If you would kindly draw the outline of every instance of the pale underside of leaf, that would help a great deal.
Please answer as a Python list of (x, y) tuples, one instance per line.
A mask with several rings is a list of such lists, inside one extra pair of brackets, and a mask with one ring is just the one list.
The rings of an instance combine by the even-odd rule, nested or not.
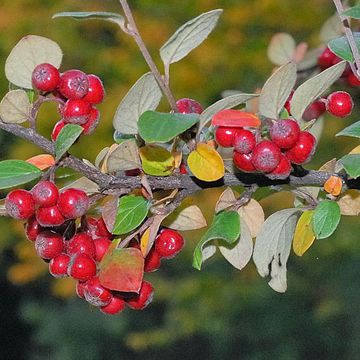
[(7, 93), (1, 101), (0, 106), (0, 117), (3, 122), (8, 123), (12, 123), (19, 124), (29, 120), (30, 116), (31, 109), (31, 105), (27, 93), (23, 90), (19, 89), (17, 90), (13, 90)]
[(254, 238), (257, 236), (265, 221), (265, 216), (264, 211), (262, 207), (259, 202), (254, 199), (250, 199), (250, 201), (239, 209), (239, 214), (241, 218), (247, 225), (250, 231), (251, 237)]
[(132, 140), (126, 140), (117, 146), (114, 150), (110, 151), (107, 157), (107, 162), (106, 167), (108, 172), (114, 172), (122, 170), (129, 170), (141, 167), (136, 141)]
[(236, 198), (231, 188), (227, 187), (224, 191), (220, 196), (215, 206), (215, 212), (217, 213), (228, 208), (232, 206), (236, 203)]
[(184, 208), (179, 208), (172, 213), (166, 218), (164, 222), (164, 226), (175, 230), (179, 230), (183, 231), (188, 230), (194, 230), (202, 228), (207, 226), (207, 223), (199, 207), (195, 205), (191, 205)]
[(290, 34), (284, 33), (277, 33), (272, 37), (269, 45), (267, 51), (267, 55), (270, 61), (274, 64), (279, 66), (283, 65), (292, 60), (295, 50), (296, 46), (296, 42)]

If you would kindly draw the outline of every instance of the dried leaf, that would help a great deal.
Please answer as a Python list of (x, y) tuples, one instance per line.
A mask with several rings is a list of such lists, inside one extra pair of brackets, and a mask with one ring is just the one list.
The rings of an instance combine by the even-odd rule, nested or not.
[(86, 195), (91, 195), (97, 193), (99, 193), (99, 187), (96, 183), (85, 177), (80, 177), (80, 178), (63, 187), (62, 190), (70, 188), (76, 188), (82, 190), (88, 194)]
[(220, 196), (215, 206), (215, 212), (217, 213), (228, 208), (232, 206), (236, 203), (236, 198), (232, 190), (228, 186)]
[(144, 232), (141, 238), (140, 244), (141, 252), (145, 258), (153, 246), (154, 242), (159, 231), (160, 226), (163, 220), (165, 219), (166, 215), (155, 215), (151, 224), (148, 229)]
[(21, 89), (13, 90), (7, 93), (1, 101), (0, 104), (0, 116), (1, 120), (5, 123), (10, 123), (19, 124), (29, 120), (31, 111), (31, 105), (27, 93)]
[(139, 157), (137, 143), (133, 140), (126, 140), (110, 150), (109, 151), (107, 156), (106, 161), (107, 172), (111, 173), (122, 170), (129, 170), (137, 168), (141, 168), (140, 160)]
[(338, 200), (338, 204), (340, 208), (341, 212), (342, 215), (349, 216), (358, 216), (360, 213), (360, 192), (357, 190), (349, 190)]
[(248, 226), (252, 238), (256, 237), (263, 225), (265, 220), (265, 215), (262, 206), (255, 199), (251, 199), (248, 203), (240, 208), (238, 212), (239, 212), (240, 216)]
[(340, 195), (342, 188), (342, 180), (340, 177), (336, 176), (332, 176), (325, 182), (324, 186), (324, 190), (328, 193), (334, 196), (336, 196)]
[(118, 207), (119, 197), (117, 196), (108, 196), (109, 200), (107, 200), (105, 204), (102, 207), (102, 211), (101, 213), (105, 223), (107, 229), (111, 234), (112, 232), (115, 224)]
[(55, 165), (55, 160), (53, 156), (49, 154), (39, 154), (41, 155), (37, 155), (26, 160), (26, 162), (27, 162), (35, 166), (41, 170), (44, 170), (54, 165)]
[(181, 206), (179, 207), (173, 212), (164, 220), (163, 225), (169, 228), (176, 230), (183, 230), (181, 231), (199, 229), (207, 226), (207, 222), (198, 206), (194, 205), (186, 206), (187, 207)]

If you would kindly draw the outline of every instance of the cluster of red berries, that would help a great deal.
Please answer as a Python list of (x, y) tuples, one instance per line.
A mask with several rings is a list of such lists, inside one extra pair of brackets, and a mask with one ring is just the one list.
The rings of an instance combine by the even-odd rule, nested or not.
[(310, 161), (316, 147), (316, 139), (312, 134), (306, 131), (301, 131), (297, 122), (292, 119), (282, 119), (273, 123), (269, 132), (269, 139), (262, 139), (260, 133), (255, 133), (249, 129), (228, 127), (220, 126), (216, 128), (215, 135), (215, 139), (218, 144), (224, 147), (234, 147), (233, 159), (235, 166), (240, 170), (246, 172), (260, 172), (272, 179), (285, 179), (290, 175), (292, 168), (291, 163), (296, 164), (303, 164)]
[(55, 124), (51, 137), (54, 142), (62, 129), (67, 124), (77, 124), (83, 127), (83, 134), (87, 135), (92, 133), (98, 125), (100, 118), (99, 110), (95, 106), (103, 101), (105, 94), (104, 87), (101, 80), (98, 76), (91, 74), (88, 75), (81, 71), (76, 69), (66, 71), (61, 74), (57, 68), (48, 63), (43, 63), (36, 66), (32, 74), (32, 81), (34, 88), (45, 94), (51, 94), (63, 101), (59, 106), (59, 111), (62, 119)]

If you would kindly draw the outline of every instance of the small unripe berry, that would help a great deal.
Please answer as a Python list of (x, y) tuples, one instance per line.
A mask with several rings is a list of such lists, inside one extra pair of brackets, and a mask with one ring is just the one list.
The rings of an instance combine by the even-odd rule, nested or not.
[(62, 253), (56, 256), (57, 257), (52, 258), (49, 264), (49, 271), (51, 275), (57, 278), (66, 277), (68, 276), (67, 272), (68, 266), (70, 262), (70, 256), (64, 253)]
[(132, 309), (137, 310), (141, 310), (145, 308), (152, 301), (153, 297), (153, 287), (150, 282), (144, 281), (143, 280), (139, 293), (132, 298), (128, 300), (127, 301), (127, 305)]
[(326, 48), (321, 54), (318, 59), (318, 63), (321, 69), (323, 70), (328, 68), (335, 64), (338, 58), (327, 46)]
[(281, 158), (279, 163), (275, 169), (271, 172), (265, 175), (268, 177), (273, 180), (279, 179), (280, 180), (286, 179), (290, 174), (292, 169), (291, 164), (287, 157), (283, 154), (281, 154)]
[(109, 304), (105, 306), (100, 307), (100, 311), (104, 313), (104, 314), (113, 315), (117, 314), (124, 310), (126, 305), (124, 298), (119, 295), (114, 294)]
[(329, 113), (337, 117), (345, 117), (351, 114), (353, 107), (353, 101), (351, 96), (349, 93), (342, 91), (336, 91), (329, 95), (327, 99), (326, 108)]
[(81, 253), (84, 253), (88, 255), (93, 258), (95, 258), (96, 252), (95, 246), (94, 242), (90, 236), (85, 233), (79, 233), (75, 235), (68, 242), (66, 247), (67, 253), (70, 256)]
[(55, 142), (61, 130), (67, 125), (65, 121), (63, 120), (59, 120), (55, 125), (51, 134), (51, 139)]
[(240, 170), (244, 172), (255, 172), (256, 170), (252, 162), (252, 154), (242, 154), (236, 151), (234, 151), (233, 156), (233, 161), (236, 167)]
[(169, 229), (165, 229), (158, 235), (155, 241), (155, 249), (159, 256), (167, 259), (175, 257), (182, 249), (185, 243), (184, 239), (177, 231)]
[(285, 154), (290, 161), (295, 164), (303, 164), (310, 161), (315, 151), (316, 147), (316, 140), (314, 136), (310, 133), (306, 131), (302, 131), (297, 142), (294, 147), (288, 150)]
[(254, 148), (256, 144), (256, 140), (255, 136), (251, 131), (244, 129), (240, 129), (236, 131), (234, 136), (233, 143), (234, 150), (242, 154), (249, 154)]
[(40, 225), (44, 227), (60, 226), (61, 225), (65, 222), (65, 218), (59, 210), (58, 206), (54, 204), (54, 206), (45, 207), (41, 207), (37, 209), (36, 214), (36, 218)]
[(57, 68), (51, 64), (47, 63), (43, 63), (36, 66), (32, 73), (32, 83), (35, 88), (41, 91), (46, 92), (50, 92), (55, 90), (59, 86), (60, 80), (60, 74)]
[(154, 246), (149, 252), (145, 259), (144, 270), (146, 272), (152, 272), (158, 270), (161, 264), (161, 257), (155, 249)]
[(181, 98), (183, 99), (179, 99), (176, 103), (177, 108), (179, 113), (187, 114), (194, 113), (201, 114), (203, 111), (202, 105), (198, 102), (192, 99), (186, 98)]
[(29, 218), (26, 224), (25, 229), (26, 236), (30, 241), (34, 242), (39, 234), (39, 233), (43, 231), (43, 229), (37, 221), (35, 216), (31, 216), (33, 217)]
[(107, 251), (112, 242), (110, 241), (108, 237), (101, 237), (93, 240), (95, 247), (95, 252), (96, 252), (95, 256), (95, 260), (99, 262), (100, 262)]
[(63, 118), (66, 123), (78, 124), (82, 125), (86, 123), (89, 119), (90, 113), (92, 109), (91, 104), (86, 101), (82, 99), (69, 99), (66, 103), (63, 109)]
[(91, 74), (87, 76), (89, 85), (87, 94), (85, 95), (83, 99), (92, 104), (98, 104), (102, 102), (104, 98), (105, 94), (105, 90), (103, 84), (101, 80), (98, 76)]
[(252, 162), (255, 168), (259, 171), (266, 173), (268, 173), (272, 171), (276, 168), (280, 161), (281, 156), (281, 152), (279, 147), (271, 141), (267, 140), (263, 140), (263, 141), (257, 144), (252, 153)]
[(9, 216), (16, 219), (21, 220), (27, 219), (34, 215), (35, 209), (35, 203), (33, 199), (32, 194), (28, 191), (21, 189), (11, 191), (6, 197), (5, 202), (5, 208)]
[(89, 199), (86, 193), (82, 190), (73, 188), (70, 188), (63, 191), (59, 194), (58, 205), (60, 211), (66, 218), (73, 219), (83, 216), (87, 211), (89, 209), (90, 203)]
[(82, 134), (85, 135), (89, 135), (95, 130), (98, 125), (100, 121), (100, 113), (98, 109), (94, 107), (92, 107), (87, 121), (86, 122), (86, 123), (81, 125), (83, 128), (84, 129)]
[(42, 207), (46, 207), (56, 205), (58, 198), (58, 190), (56, 186), (53, 182), (47, 181), (41, 181), (35, 185), (32, 189), (31, 192), (34, 200), (36, 204)]
[(60, 79), (59, 90), (62, 95), (68, 99), (79, 99), (83, 97), (87, 94), (89, 87), (89, 83), (88, 78), (86, 74), (79, 70), (68, 70), (61, 75)]
[(218, 144), (223, 147), (231, 147), (233, 146), (234, 138), (237, 128), (219, 126), (215, 131), (215, 139)]
[(85, 283), (84, 290), (84, 296), (87, 302), (89, 302), (91, 305), (99, 307), (100, 306), (105, 306), (109, 304), (112, 298), (112, 294), (110, 290), (107, 289), (101, 285), (98, 277), (94, 276)]
[(314, 119), (318, 119), (326, 110), (326, 106), (325, 101), (319, 100), (316, 101), (307, 107), (302, 116), (303, 120), (305, 121), (309, 121)]
[(44, 259), (51, 259), (59, 255), (63, 252), (64, 248), (64, 240), (62, 236), (56, 233), (49, 231), (42, 231), (37, 237), (35, 243), (35, 249), (38, 255), (39, 256)]
[(282, 149), (287, 149), (293, 147), (297, 141), (299, 137), (300, 132), (300, 128), (297, 122), (293, 120), (289, 119), (282, 119), (275, 122), (271, 127), (270, 132), (270, 136), (273, 143)]
[(97, 268), (94, 260), (86, 254), (81, 253), (72, 257), (68, 269), (68, 275), (78, 280), (82, 281), (86, 281), (90, 279), (96, 275)]

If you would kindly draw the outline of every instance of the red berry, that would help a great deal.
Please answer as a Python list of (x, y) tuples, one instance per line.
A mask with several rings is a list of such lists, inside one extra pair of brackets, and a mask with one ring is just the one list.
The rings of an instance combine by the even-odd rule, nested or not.
[(188, 173), (185, 163), (181, 163), (179, 168), (180, 174), (188, 174)]
[(66, 102), (66, 103), (63, 109), (63, 118), (65, 122), (75, 124), (80, 124), (80, 125), (84, 124), (89, 120), (90, 114), (92, 108), (91, 104), (86, 101), (82, 99), (71, 99)]
[(100, 307), (100, 311), (104, 313), (104, 314), (113, 315), (119, 313), (125, 309), (126, 303), (123, 297), (122, 297), (118, 295), (113, 295), (113, 296), (109, 304), (105, 306)]
[(302, 131), (297, 142), (294, 147), (288, 150), (285, 154), (290, 161), (295, 164), (302, 164), (307, 162), (311, 160), (313, 154), (314, 154), (316, 147), (316, 140), (314, 136), (310, 133), (306, 131)]
[(176, 103), (177, 108), (179, 113), (187, 114), (194, 113), (201, 114), (203, 111), (202, 105), (198, 102), (192, 99), (186, 98), (181, 98), (183, 99), (179, 99)]
[(144, 281), (143, 280), (139, 293), (132, 298), (128, 300), (127, 301), (127, 305), (132, 309), (137, 310), (141, 310), (143, 309), (152, 301), (153, 297), (153, 287), (150, 282)]
[(234, 136), (233, 143), (234, 150), (242, 154), (249, 154), (254, 148), (256, 144), (256, 140), (255, 136), (251, 131), (243, 129), (240, 129), (236, 131)]
[(104, 219), (101, 217), (100, 216), (97, 223), (96, 236), (101, 237), (106, 237), (110, 238), (112, 235), (108, 230), (105, 223)]
[(89, 87), (89, 83), (88, 78), (86, 74), (79, 70), (68, 70), (61, 75), (60, 79), (59, 90), (61, 94), (65, 97), (69, 99), (79, 99), (83, 97), (87, 94)]
[(32, 73), (32, 83), (35, 88), (41, 91), (48, 92), (55, 90), (58, 86), (60, 82), (60, 74), (57, 68), (52, 65), (48, 63), (43, 63), (36, 66)]
[(70, 262), (70, 256), (64, 253), (62, 253), (56, 256), (57, 257), (52, 258), (49, 264), (49, 271), (51, 275), (57, 278), (63, 277), (67, 277), (68, 276), (67, 272), (68, 266)]
[(136, 168), (135, 169), (125, 170), (125, 175), (128, 176), (139, 176), (141, 173), (140, 169)]
[(165, 229), (158, 235), (155, 241), (155, 250), (158, 254), (161, 257), (169, 259), (174, 257), (181, 251), (185, 244), (184, 239), (178, 232), (170, 229)]
[(35, 185), (32, 189), (31, 192), (34, 200), (37, 205), (44, 207), (51, 206), (56, 204), (58, 199), (58, 190), (56, 186), (53, 182), (47, 181), (41, 181)]
[(86, 212), (90, 206), (90, 202), (88, 197), (85, 192), (79, 189), (70, 188), (63, 191), (59, 194), (58, 205), (60, 211), (66, 218), (73, 219), (83, 216)]
[(300, 128), (297, 122), (293, 120), (289, 119), (283, 119), (279, 120), (273, 124), (270, 130), (270, 136), (273, 143), (282, 149), (287, 149), (293, 147), (297, 141), (299, 137), (300, 132)]
[(104, 98), (105, 94), (105, 90), (103, 84), (101, 80), (98, 76), (91, 74), (87, 76), (89, 85), (87, 94), (85, 95), (83, 99), (92, 104), (98, 104), (102, 102)]
[(280, 179), (280, 180), (285, 179), (290, 175), (292, 169), (291, 164), (287, 157), (283, 154), (281, 154), (281, 158), (279, 163), (277, 167), (271, 172), (265, 175), (268, 177), (273, 180)]
[(357, 77), (353, 72), (350, 72), (347, 76), (347, 81), (349, 85), (355, 87), (360, 86), (360, 81)]
[(305, 121), (309, 121), (314, 119), (318, 119), (326, 110), (326, 106), (325, 101), (319, 100), (316, 101), (307, 107), (302, 116), (303, 120)]
[(280, 148), (274, 143), (268, 140), (264, 140), (257, 144), (254, 149), (252, 155), (252, 162), (255, 168), (259, 171), (266, 173), (268, 173), (274, 170), (280, 162), (281, 154)]
[(96, 251), (94, 242), (90, 236), (85, 233), (78, 233), (71, 238), (67, 244), (67, 254), (71, 256), (76, 254), (83, 253), (87, 254), (88, 255), (93, 258), (95, 258)]
[(77, 294), (79, 298), (84, 298), (84, 294), (85, 286), (86, 282), (84, 281), (77, 281), (76, 286), (76, 294)]
[(62, 225), (65, 221), (64, 217), (60, 211), (57, 205), (53, 206), (45, 207), (40, 207), (36, 212), (36, 218), (40, 225), (45, 227)]
[(353, 107), (353, 101), (351, 96), (349, 93), (342, 91), (336, 91), (329, 95), (327, 99), (326, 108), (329, 113), (337, 117), (345, 117), (351, 114)]
[(66, 123), (64, 120), (59, 120), (55, 125), (51, 134), (51, 139), (55, 142), (61, 130), (65, 127)]
[(95, 260), (99, 262), (100, 262), (107, 251), (112, 242), (110, 241), (108, 237), (102, 237), (93, 240), (95, 247)]
[(95, 261), (90, 257), (87, 254), (81, 253), (72, 257), (68, 269), (68, 275), (78, 280), (82, 281), (86, 281), (90, 279), (96, 275), (97, 270)]
[(148, 254), (145, 259), (144, 271), (147, 272), (151, 272), (155, 271), (160, 268), (161, 262), (161, 257), (155, 249), (154, 247), (153, 247)]
[(319, 57), (318, 59), (318, 63), (321, 69), (323, 70), (328, 68), (335, 64), (338, 58), (327, 46), (326, 48)]
[(293, 95), (295, 91), (293, 89), (287, 99), (285, 104), (284, 107), (287, 111), (290, 116), (291, 113), (291, 102)]
[(21, 220), (27, 219), (34, 215), (35, 209), (35, 203), (31, 193), (28, 191), (21, 189), (11, 191), (6, 197), (5, 202), (5, 207), (8, 215), (16, 219)]
[(256, 170), (252, 162), (252, 154), (242, 154), (236, 151), (234, 151), (233, 156), (233, 160), (236, 167), (240, 170), (244, 172), (255, 172)]
[(229, 127), (225, 127), (219, 126), (215, 131), (215, 139), (218, 144), (223, 147), (232, 147), (233, 145), (234, 138), (235, 134), (238, 129), (237, 128)]
[(44, 259), (51, 259), (57, 256), (63, 252), (64, 246), (64, 240), (62, 236), (58, 234), (51, 231), (42, 231), (37, 237), (35, 243), (35, 249), (38, 255), (39, 256)]
[(43, 229), (37, 221), (35, 216), (31, 216), (33, 217), (29, 218), (26, 224), (25, 230), (26, 236), (29, 240), (34, 242), (39, 233), (43, 231)]
[(86, 300), (88, 302), (92, 305), (97, 307), (101, 306), (105, 306), (109, 304), (112, 298), (112, 294), (110, 290), (107, 289), (101, 285), (98, 277), (94, 276), (85, 283), (84, 289), (83, 293)]
[(100, 119), (100, 113), (98, 109), (94, 107), (92, 107), (90, 112), (89, 117), (85, 124), (81, 125), (83, 128), (84, 129), (82, 134), (87, 135), (91, 134), (96, 128), (98, 126)]

